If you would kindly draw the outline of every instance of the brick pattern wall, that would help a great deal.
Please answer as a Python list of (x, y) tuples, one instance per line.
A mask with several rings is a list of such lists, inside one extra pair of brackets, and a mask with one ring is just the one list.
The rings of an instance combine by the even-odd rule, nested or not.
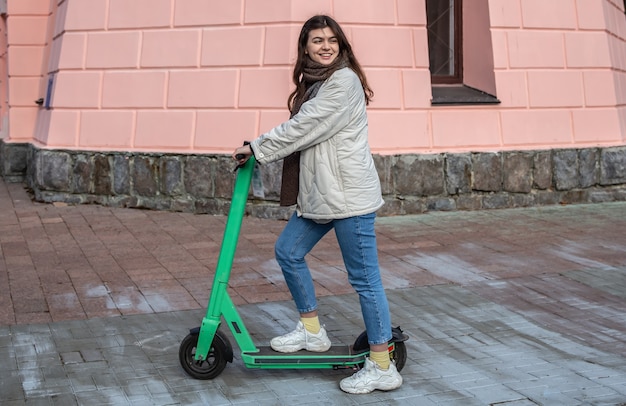
[[(624, 145), (626, 104), (626, 22), (622, 0), (476, 0), (463, 19), (468, 31), (484, 33), (479, 38), (465, 35), (466, 84), (495, 94), (501, 104), (485, 106), (431, 106), (431, 90), (424, 0), (274, 0), (270, 1), (162, 0), (8, 0), (8, 54), (10, 123), (7, 141), (32, 142), (50, 149), (215, 154), (224, 153), (287, 119), (286, 99), (290, 91), (296, 39), (303, 21), (318, 11), (332, 14), (343, 26), (376, 94), (369, 108), (370, 142), (373, 152), (383, 154), (605, 147)], [(44, 97), (50, 111), (33, 102)], [(486, 60), (485, 65), (476, 65), (475, 60)]]

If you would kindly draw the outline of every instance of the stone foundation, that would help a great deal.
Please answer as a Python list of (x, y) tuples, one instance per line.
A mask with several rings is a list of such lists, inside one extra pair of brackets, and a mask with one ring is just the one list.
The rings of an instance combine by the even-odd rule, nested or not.
[(0, 174), (6, 182), (20, 182), (24, 181), (27, 168), (27, 158), (30, 145), (25, 143), (5, 143), (4, 140), (0, 139)]
[[(379, 214), (388, 216), (443, 210), (472, 210), (615, 201), (626, 201), (626, 147), (445, 154), (413, 154), (389, 156), (375, 155), (386, 204)], [(235, 178), (233, 161), (226, 155), (159, 154), (57, 150), (44, 150), (28, 144), (13, 144), (0, 141), (0, 169), (5, 180), (11, 182), (24, 182), (32, 191), (35, 200), (45, 202), (66, 202), (72, 204), (98, 204), (112, 206), (213, 214), (227, 214)], [(286, 218), (291, 211), (277, 205), (282, 163), (261, 166), (265, 199), (251, 198), (247, 208), (250, 215), (266, 218)]]

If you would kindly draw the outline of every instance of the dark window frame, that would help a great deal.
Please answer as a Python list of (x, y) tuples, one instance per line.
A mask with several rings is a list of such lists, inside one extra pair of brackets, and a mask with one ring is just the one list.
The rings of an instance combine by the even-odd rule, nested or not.
[[(453, 44), (452, 50), (454, 61), (453, 67), (454, 73), (451, 75), (433, 75), (431, 70), (431, 84), (463, 84), (463, 16), (462, 10), (463, 4), (462, 0), (454, 0), (453, 26), (454, 38), (450, 39)], [(427, 30), (430, 31), (430, 25), (427, 21)], [(429, 47), (430, 49), (430, 39), (429, 41)], [(429, 49), (429, 53), (433, 51)]]
[[(450, 7), (445, 10), (446, 5), (441, 3), (446, 0), (426, 0), (427, 28), (429, 55), (429, 69), (431, 73), (432, 96), (431, 105), (435, 106), (456, 105), (480, 105), (499, 104), (500, 102), (496, 96), (466, 85), (464, 79), (463, 51), (465, 46), (463, 36), (464, 25), (463, 20), (463, 0), (453, 0), (454, 11), (451, 17), (455, 20), (451, 23), (448, 15), (448, 24), (431, 30), (436, 21), (441, 19), (445, 11), (449, 13)], [(454, 60), (452, 75), (439, 75), (433, 74), (433, 63), (439, 67), (446, 67), (445, 59), (450, 60), (450, 49)], [(442, 52), (445, 48), (440, 43), (447, 44), (448, 54), (435, 56), (432, 52)], [(436, 12), (442, 13), (436, 16), (429, 12), (428, 4), (437, 7)], [(448, 61), (447, 66), (449, 70), (451, 64)], [(449, 37), (452, 30), (453, 38)], [(430, 17), (436, 19), (431, 21)], [(452, 41), (453, 46), (449, 47)]]

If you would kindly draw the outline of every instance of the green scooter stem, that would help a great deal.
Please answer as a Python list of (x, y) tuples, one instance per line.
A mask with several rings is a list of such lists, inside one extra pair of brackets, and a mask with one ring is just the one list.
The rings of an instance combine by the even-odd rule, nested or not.
[(225, 228), (220, 253), (218, 259), (207, 311), (201, 325), (195, 357), (197, 361), (205, 360), (216, 332), (220, 324), (222, 314), (229, 322), (229, 327), (237, 331), (239, 339), (238, 343), (242, 351), (256, 351), (256, 347), (252, 341), (235, 307), (227, 293), (227, 289), (238, 240), (244, 215), (253, 172), (255, 164), (255, 159), (252, 155), (248, 161), (237, 169), (238, 173), (235, 182), (233, 194)]

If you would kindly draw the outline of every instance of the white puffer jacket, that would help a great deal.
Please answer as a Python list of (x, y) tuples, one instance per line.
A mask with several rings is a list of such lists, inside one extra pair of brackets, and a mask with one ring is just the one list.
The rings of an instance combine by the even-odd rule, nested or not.
[(321, 85), (316, 97), (304, 103), (294, 117), (251, 142), (251, 147), (258, 162), (262, 164), (280, 160), (296, 151), (301, 151), (300, 162), (299, 191), (297, 202), (297, 213), (305, 218), (320, 220), (342, 219), (374, 212), (384, 205), (379, 179), (368, 144), (368, 127), (364, 94), (359, 78), (350, 68), (344, 68), (337, 71)]

